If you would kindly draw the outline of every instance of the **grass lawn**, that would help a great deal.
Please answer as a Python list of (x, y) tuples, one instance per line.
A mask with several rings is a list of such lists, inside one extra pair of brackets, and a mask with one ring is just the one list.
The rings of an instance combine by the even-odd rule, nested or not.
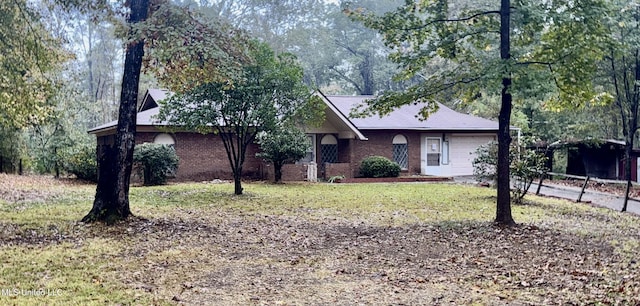
[(607, 304), (634, 305), (640, 303), (640, 270), (638, 265), (640, 246), (640, 217), (566, 201), (528, 196), (526, 205), (512, 206), (518, 227), (502, 229), (491, 224), (495, 211), (495, 190), (464, 185), (420, 183), (389, 184), (245, 184), (246, 195), (234, 197), (232, 184), (180, 184), (157, 187), (132, 187), (130, 198), (134, 219), (112, 226), (77, 223), (90, 209), (96, 186), (39, 177), (0, 175), (0, 305), (102, 305), (106, 304), (269, 305), (375, 304), (386, 305), (492, 305)]

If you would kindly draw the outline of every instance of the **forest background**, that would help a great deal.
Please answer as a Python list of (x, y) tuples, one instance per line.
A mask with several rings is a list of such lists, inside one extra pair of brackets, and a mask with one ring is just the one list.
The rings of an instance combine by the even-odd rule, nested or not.
[[(2, 57), (3, 66), (0, 103), (0, 172), (24, 172), (64, 174), (65, 163), (95, 147), (95, 138), (85, 132), (90, 128), (117, 119), (124, 58), (124, 39), (118, 24), (118, 15), (107, 18), (101, 15), (100, 8), (93, 10), (63, 9), (49, 1), (11, 1), (0, 4), (2, 14), (0, 31), (7, 54)], [(401, 70), (387, 58), (392, 51), (384, 45), (381, 35), (348, 17), (343, 11), (346, 5), (365, 8), (378, 14), (391, 11), (405, 2), (396, 0), (362, 0), (346, 2), (315, 0), (286, 1), (266, 0), (218, 0), (204, 1), (187, 0), (174, 2), (213, 19), (217, 19), (248, 31), (253, 36), (269, 44), (276, 53), (290, 52), (296, 55), (305, 72), (304, 81), (311, 88), (318, 88), (327, 94), (374, 95), (391, 90), (400, 91), (419, 82), (420, 73), (411, 79), (400, 79), (395, 77)], [(579, 108), (552, 108), (547, 103), (554, 92), (552, 85), (533, 78), (522, 81), (532, 88), (549, 87), (548, 95), (541, 95), (539, 90), (532, 90), (531, 96), (519, 96), (515, 99), (511, 123), (539, 143), (550, 143), (560, 140), (593, 138), (600, 139), (623, 139), (623, 127), (616, 103), (585, 103)], [(500, 96), (481, 92), (471, 103), (455, 99), (438, 101), (459, 111), (491, 119), (497, 119), (500, 106)], [(159, 88), (158, 79), (149, 71), (143, 71), (139, 91), (142, 96), (148, 88)], [(596, 75), (593, 82), (606, 92), (606, 75)], [(458, 0), (453, 7), (464, 7), (467, 0)], [(601, 66), (608, 65), (604, 57)], [(436, 66), (424, 69), (442, 69)]]

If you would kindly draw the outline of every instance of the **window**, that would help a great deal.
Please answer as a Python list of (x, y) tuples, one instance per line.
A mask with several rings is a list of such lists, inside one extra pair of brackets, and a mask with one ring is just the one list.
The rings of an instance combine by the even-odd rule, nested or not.
[(449, 142), (447, 141), (443, 141), (442, 144), (442, 164), (444, 165), (448, 165), (449, 163)]
[(315, 162), (316, 150), (316, 135), (312, 134), (307, 134), (307, 139), (309, 146), (307, 150), (306, 156), (298, 162), (305, 163)]
[(427, 166), (440, 166), (441, 155), (442, 151), (441, 150), (441, 139), (439, 138), (435, 138), (427, 137), (426, 139), (427, 149), (426, 147), (427, 152), (426, 156), (427, 162)]
[(165, 133), (161, 133), (156, 135), (153, 141), (153, 143), (158, 144), (164, 144), (173, 147), (175, 146), (175, 142), (174, 137), (169, 134)]
[(393, 142), (393, 161), (399, 164), (402, 169), (404, 170), (408, 169), (408, 145), (406, 137), (402, 135), (396, 135), (393, 139), (392, 144)]
[(321, 140), (321, 164), (328, 163), (336, 163), (338, 160), (338, 149), (337, 140), (335, 136), (331, 135), (325, 135)]

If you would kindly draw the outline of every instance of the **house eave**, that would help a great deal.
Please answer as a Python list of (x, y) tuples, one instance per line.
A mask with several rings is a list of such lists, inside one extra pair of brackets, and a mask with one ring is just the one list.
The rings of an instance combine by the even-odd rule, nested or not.
[[(436, 128), (414, 127), (399, 127), (395, 128), (385, 127), (360, 127), (359, 130), (374, 130), (378, 131), (383, 130), (397, 130), (424, 131), (428, 132), (429, 131), (435, 131), (439, 132), (443, 131), (466, 132), (490, 132), (497, 133), (499, 129), (493, 128), (476, 128), (472, 127), (468, 128), (454, 128), (440, 127)], [(513, 128), (510, 130), (518, 130)]]
[(348, 127), (350, 131), (354, 133), (354, 134), (358, 140), (368, 140), (368, 138), (364, 136), (356, 126), (349, 120), (347, 116), (340, 111), (327, 97), (325, 94), (318, 90), (316, 92), (327, 106), (341, 121), (343, 123)]

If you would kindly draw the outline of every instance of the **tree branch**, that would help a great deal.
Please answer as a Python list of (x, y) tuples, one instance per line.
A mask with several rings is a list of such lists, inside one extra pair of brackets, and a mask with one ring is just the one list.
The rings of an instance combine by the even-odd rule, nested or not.
[(408, 28), (397, 28), (397, 29), (405, 31), (410, 31), (423, 29), (437, 23), (442, 23), (457, 22), (468, 21), (476, 18), (482, 16), (486, 15), (495, 14), (500, 15), (500, 11), (494, 10), (496, 11), (488, 11), (480, 12), (470, 16), (462, 18), (454, 19), (439, 19), (433, 20), (425, 24), (416, 27)]

